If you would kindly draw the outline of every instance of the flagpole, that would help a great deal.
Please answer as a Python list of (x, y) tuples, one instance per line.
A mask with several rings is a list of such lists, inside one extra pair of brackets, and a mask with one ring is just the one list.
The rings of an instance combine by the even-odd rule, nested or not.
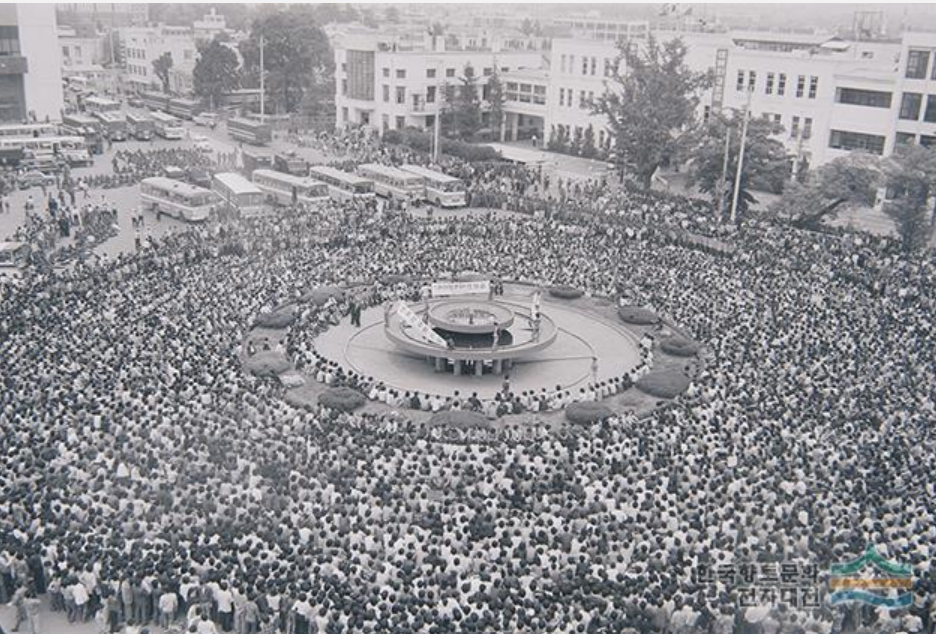
[(264, 78), (265, 74), (264, 65), (264, 46), (265, 44), (264, 37), (261, 33), (259, 45), (260, 71), (260, 88), (261, 92), (260, 97), (260, 120), (261, 124), (265, 122), (265, 87)]
[(739, 153), (732, 198), (731, 215), (731, 224), (736, 226), (737, 214), (737, 208), (740, 190), (740, 184), (743, 166), (750, 111), (751, 98), (753, 91), (752, 85), (748, 90), (747, 102), (744, 111)]

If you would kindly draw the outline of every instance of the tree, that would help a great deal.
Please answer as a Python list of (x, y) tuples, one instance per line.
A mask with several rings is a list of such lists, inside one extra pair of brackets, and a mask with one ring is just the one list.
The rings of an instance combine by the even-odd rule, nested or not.
[(590, 124), (585, 130), (580, 155), (587, 158), (593, 158), (597, 152), (595, 135), (593, 126)]
[(437, 21), (432, 24), (429, 30), (429, 34), (436, 37), (443, 36), (445, 32), (445, 25)]
[(781, 198), (771, 207), (771, 211), (779, 217), (791, 221), (795, 225), (806, 228), (815, 228), (825, 218), (850, 206), (870, 206), (874, 204), (878, 189), (883, 181), (882, 164), (878, 157), (862, 152), (853, 152), (827, 163), (787, 185)]
[(195, 94), (208, 101), (211, 106), (215, 107), (220, 104), (224, 94), (229, 92), (239, 87), (238, 59), (236, 54), (233, 50), (216, 39), (211, 42), (200, 47), (197, 61), (193, 71), (193, 84)]
[(503, 141), (504, 125), (504, 105), (506, 101), (503, 84), (500, 79), (496, 64), (486, 86), (488, 95), (490, 126), (495, 131), (495, 138), (499, 141)]
[(613, 153), (618, 171), (622, 176), (625, 169), (631, 170), (643, 187), (649, 189), (653, 176), (674, 154), (680, 143), (680, 134), (694, 122), (694, 113), (700, 91), (709, 85), (711, 75), (692, 72), (685, 64), (686, 48), (681, 39), (674, 39), (661, 44), (651, 36), (644, 47), (634, 46), (622, 39), (620, 43), (616, 67), (607, 90), (593, 102), (592, 112), (607, 117), (609, 131), (613, 139)]
[[(743, 114), (737, 113), (731, 118), (719, 115), (712, 115), (707, 123), (699, 128), (689, 137), (692, 142), (688, 155), (690, 168), (690, 184), (698, 185), (700, 190), (710, 195), (717, 204), (720, 197), (724, 203), (732, 200), (740, 150)], [(765, 118), (751, 118), (748, 123), (737, 208), (739, 215), (744, 214), (751, 204), (758, 202), (751, 191), (757, 183), (764, 189), (782, 189), (784, 180), (789, 173), (788, 156), (782, 143), (774, 137), (781, 131), (778, 125)], [(729, 138), (728, 167), (726, 171), (724, 159), (726, 134)], [(721, 212), (731, 207), (726, 203)]]
[(452, 105), (452, 112), (456, 131), (459, 138), (467, 140), (472, 138), (481, 127), (481, 110), (477, 84), (477, 80), (473, 66), (469, 62), (464, 68), (463, 75), (460, 79), (461, 85)]
[(249, 38), (240, 44), (240, 51), (244, 60), (244, 67), (257, 85), (259, 76), (259, 46), (261, 35), (264, 39), (264, 65), (266, 72), (266, 89), (270, 94), (278, 111), (295, 112), (307, 92), (326, 90), (334, 70), (333, 57), (327, 36), (315, 20), (319, 7), (334, 5), (314, 5), (293, 4), (284, 9), (269, 10), (253, 22)]
[(170, 85), (169, 73), (173, 65), (173, 60), (170, 53), (166, 52), (152, 62), (155, 75), (159, 78), (162, 83), (163, 92), (168, 93)]
[(931, 199), (936, 193), (936, 149), (915, 145), (903, 145), (898, 148), (885, 164), (884, 171), (889, 190), (895, 194), (894, 200), (884, 207), (895, 222), (898, 234), (904, 247), (908, 251), (915, 250), (925, 245), (928, 237), (927, 216)]

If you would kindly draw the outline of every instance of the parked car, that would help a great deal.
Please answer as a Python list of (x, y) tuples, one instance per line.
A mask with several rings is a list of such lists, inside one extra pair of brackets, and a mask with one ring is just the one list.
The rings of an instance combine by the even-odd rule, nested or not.
[(205, 126), (214, 129), (218, 122), (219, 116), (215, 113), (207, 112), (203, 112), (193, 116), (193, 121), (196, 125)]
[(19, 176), (17, 180), (19, 189), (23, 190), (42, 185), (50, 186), (55, 184), (55, 178), (38, 170), (29, 170)]
[(144, 107), (144, 103), (142, 99), (138, 97), (130, 97), (127, 102), (129, 106), (134, 107)]
[(192, 140), (196, 149), (201, 152), (208, 153), (213, 151), (212, 147), (209, 141), (206, 137), (199, 135), (192, 135)]

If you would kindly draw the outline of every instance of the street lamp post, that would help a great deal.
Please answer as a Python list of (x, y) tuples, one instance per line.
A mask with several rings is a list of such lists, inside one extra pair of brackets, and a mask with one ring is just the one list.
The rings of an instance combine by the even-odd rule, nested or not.
[(737, 215), (737, 206), (739, 198), (740, 188), (740, 184), (742, 173), (746, 142), (750, 112), (751, 98), (753, 91), (753, 86), (749, 86), (746, 105), (744, 110), (738, 161), (735, 177), (732, 199), (731, 212), (731, 221), (732, 225), (736, 225)]

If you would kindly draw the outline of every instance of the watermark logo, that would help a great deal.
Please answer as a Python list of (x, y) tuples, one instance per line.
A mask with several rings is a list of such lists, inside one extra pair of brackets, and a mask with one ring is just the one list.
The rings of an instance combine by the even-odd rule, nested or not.
[(832, 605), (858, 602), (888, 609), (899, 609), (909, 607), (913, 601), (911, 591), (913, 583), (911, 566), (887, 560), (877, 552), (873, 545), (869, 545), (863, 555), (851, 561), (832, 565), (830, 569), (829, 587), (830, 591), (829, 599)]

